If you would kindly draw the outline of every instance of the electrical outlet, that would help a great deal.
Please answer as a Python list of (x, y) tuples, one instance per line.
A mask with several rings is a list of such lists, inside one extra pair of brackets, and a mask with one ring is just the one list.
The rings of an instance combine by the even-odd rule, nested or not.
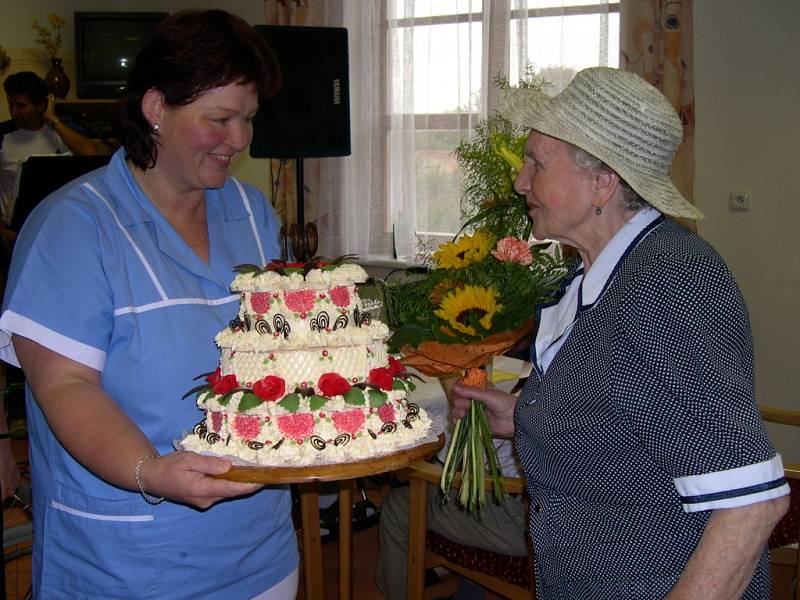
[(744, 191), (731, 191), (729, 194), (729, 210), (734, 211), (749, 211), (749, 193)]

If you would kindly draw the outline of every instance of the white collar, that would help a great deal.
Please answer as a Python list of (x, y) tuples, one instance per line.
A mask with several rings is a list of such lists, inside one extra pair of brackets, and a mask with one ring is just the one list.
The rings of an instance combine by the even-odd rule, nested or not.
[(578, 315), (578, 303), (583, 308), (589, 307), (597, 301), (615, 271), (616, 267), (637, 237), (654, 221), (661, 216), (661, 212), (649, 206), (636, 213), (609, 241), (586, 273), (580, 268), (558, 303), (543, 308), (539, 315), (539, 325), (531, 356), (543, 373), (546, 369), (565, 340)]
[(582, 307), (594, 304), (602, 292), (620, 260), (636, 237), (649, 225), (661, 215), (660, 211), (651, 207), (646, 207), (635, 214), (632, 218), (627, 221), (605, 246), (591, 266), (585, 273), (582, 284)]

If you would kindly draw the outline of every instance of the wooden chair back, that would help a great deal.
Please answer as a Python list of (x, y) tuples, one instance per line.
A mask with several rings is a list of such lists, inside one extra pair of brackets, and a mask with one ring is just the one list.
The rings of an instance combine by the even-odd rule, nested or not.
[[(800, 600), (800, 463), (789, 463), (784, 465), (785, 475), (791, 489), (791, 501), (789, 510), (776, 526), (769, 540), (770, 556), (773, 578), (773, 600)], [(760, 405), (759, 410), (764, 421), (797, 427), (800, 427), (800, 412)]]
[[(439, 486), (442, 471), (441, 467), (424, 461), (419, 461), (412, 464), (401, 472), (401, 477), (407, 478), (411, 485), (410, 502), (408, 581), (408, 598), (414, 600), (425, 600), (425, 569), (440, 566), (469, 579), (495, 593), (514, 600), (528, 600), (536, 598), (532, 553), (529, 541), (529, 555), (527, 559), (499, 554), (455, 543), (432, 532), (428, 536), (427, 527), (427, 485)], [(513, 562), (515, 571), (521, 566), (527, 570), (527, 578), (515, 577), (511, 580), (497, 575), (497, 564)], [(504, 483), (509, 494), (522, 494), (526, 491), (523, 478), (505, 478)], [(487, 478), (487, 491), (492, 491), (492, 480)], [(457, 488), (461, 481), (458, 475), (452, 485)]]

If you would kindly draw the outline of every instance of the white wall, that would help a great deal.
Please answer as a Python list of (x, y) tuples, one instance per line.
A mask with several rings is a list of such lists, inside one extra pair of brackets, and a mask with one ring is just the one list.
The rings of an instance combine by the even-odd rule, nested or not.
[[(750, 310), (756, 346), (756, 385), (758, 402), (800, 411), (800, 319), (797, 312), (800, 307), (800, 54), (800, 2), (796, 0), (697, 0), (694, 4), (694, 48), (696, 107), (696, 202), (707, 218), (699, 223), (699, 232), (722, 253), (739, 281)], [(779, 450), (792, 461), (800, 461), (800, 433), (787, 427), (770, 426), (770, 434)], [(728, 194), (732, 189), (750, 192), (750, 211), (732, 213), (728, 208)]]
[[(46, 15), (54, 12), (67, 20), (62, 32), (62, 46), (65, 71), (73, 84), (67, 98), (75, 98), (74, 29), (73, 13), (77, 11), (138, 11), (173, 12), (185, 8), (223, 8), (241, 17), (253, 25), (264, 23), (263, 1), (259, 0), (231, 0), (224, 2), (215, 0), (3, 0), (2, 13), (0, 20), (0, 43), (12, 58), (11, 68), (0, 76), (1, 80), (10, 73), (22, 70), (30, 70), (44, 76), (50, 67), (49, 58), (43, 48), (35, 43), (36, 34), (31, 25), (34, 19), (47, 26)], [(267, 183), (268, 163), (267, 159), (253, 159), (243, 154), (232, 169), (233, 175), (262, 189), (266, 193), (269, 188)], [(4, 93), (0, 87), (0, 120), (9, 119)]]

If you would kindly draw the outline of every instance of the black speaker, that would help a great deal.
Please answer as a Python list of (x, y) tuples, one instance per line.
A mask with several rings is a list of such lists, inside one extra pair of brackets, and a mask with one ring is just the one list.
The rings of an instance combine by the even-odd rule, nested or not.
[(283, 85), (275, 97), (263, 101), (254, 121), (254, 133), (249, 155), (256, 158), (301, 158), (343, 156), (351, 154), (349, 107), (348, 32), (345, 28), (288, 26), (254, 26), (256, 30), (263, 35), (275, 52), (282, 71)]

